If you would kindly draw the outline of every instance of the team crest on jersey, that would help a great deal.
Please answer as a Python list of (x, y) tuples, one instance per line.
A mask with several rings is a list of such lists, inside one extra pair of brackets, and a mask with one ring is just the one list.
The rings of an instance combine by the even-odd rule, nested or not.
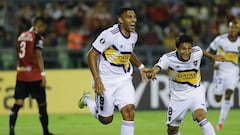
[(195, 61), (193, 62), (194, 66), (197, 66), (198, 62), (199, 61)]
[(132, 48), (136, 47), (135, 46), (134, 42), (133, 44), (132, 42)]
[(103, 38), (101, 38), (100, 41), (101, 44), (104, 44), (105, 43), (105, 39)]

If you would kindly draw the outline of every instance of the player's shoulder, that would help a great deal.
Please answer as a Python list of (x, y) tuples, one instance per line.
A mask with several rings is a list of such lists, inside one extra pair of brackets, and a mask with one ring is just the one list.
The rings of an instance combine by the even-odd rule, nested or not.
[(172, 51), (163, 55), (163, 57), (169, 58), (173, 57), (177, 57), (177, 55), (176, 50), (174, 51)]
[[(123, 36), (123, 35), (120, 30), (120, 25), (119, 24), (115, 24), (105, 29), (101, 34), (101, 35), (107, 37), (105, 36), (110, 37), (114, 37), (112, 38), (119, 36)], [(136, 32), (131, 32), (131, 38), (136, 39), (137, 39), (138, 36)]]
[(118, 24), (114, 24), (114, 25), (107, 28), (102, 32), (102, 34), (113, 35), (111, 36), (118, 34), (116, 33), (120, 33), (120, 30)]
[(198, 46), (193, 46), (192, 48), (192, 52), (198, 52), (203, 50)]
[(31, 34), (31, 31), (24, 31), (20, 33), (19, 37), (29, 34)]
[(215, 40), (223, 40), (228, 39), (228, 33), (224, 33), (226, 34), (223, 34), (216, 36)]
[(39, 33), (35, 33), (36, 38), (40, 40), (44, 40), (44, 37)]
[(20, 34), (18, 37), (18, 41), (22, 40), (31, 41), (33, 40), (34, 34), (33, 32), (29, 31), (25, 31), (21, 33)]

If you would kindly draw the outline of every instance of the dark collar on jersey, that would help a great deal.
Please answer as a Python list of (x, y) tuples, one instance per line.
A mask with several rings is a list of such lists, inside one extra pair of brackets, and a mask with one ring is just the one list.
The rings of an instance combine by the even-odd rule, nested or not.
[(119, 30), (121, 34), (121, 35), (127, 39), (130, 38), (131, 34), (131, 32), (129, 32), (129, 36), (126, 36), (122, 33), (121, 28), (119, 23), (118, 25)]
[(191, 55), (190, 55), (189, 59), (185, 60), (180, 59), (180, 58), (177, 51), (176, 50), (176, 55), (179, 60), (183, 62), (185, 62), (189, 60), (190, 59)]

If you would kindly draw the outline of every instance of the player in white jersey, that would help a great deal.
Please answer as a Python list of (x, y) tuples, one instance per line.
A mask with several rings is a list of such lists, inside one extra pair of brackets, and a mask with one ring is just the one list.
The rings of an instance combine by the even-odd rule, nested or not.
[(86, 92), (80, 100), (79, 107), (82, 108), (87, 105), (91, 112), (100, 122), (104, 124), (108, 124), (112, 122), (113, 118), (114, 111), (115, 105), (119, 109), (122, 115), (123, 120), (121, 126), (121, 135), (134, 135), (134, 121), (135, 99), (135, 90), (132, 81), (132, 76), (133, 69), (132, 64), (136, 66), (140, 69), (143, 79), (146, 78), (146, 74), (144, 72), (148, 70), (136, 56), (133, 50), (137, 40), (137, 34), (135, 31), (136, 20), (137, 22), (135, 11), (130, 8), (121, 8), (118, 17), (119, 24), (116, 24), (109, 28), (103, 31), (92, 44), (92, 48), (89, 50), (88, 57), (88, 61), (89, 65), (93, 78), (93, 87), (95, 91), (96, 95), (96, 103)]
[[(223, 56), (226, 60), (223, 62), (215, 62), (214, 67), (215, 67), (213, 76), (213, 80), (216, 86), (214, 90), (215, 96), (215, 100), (218, 102), (222, 101), (220, 114), (217, 126), (217, 130), (222, 130), (224, 121), (225, 121), (229, 112), (231, 106), (230, 101), (231, 98), (239, 79), (239, 68), (238, 63), (240, 44), (240, 37), (238, 37), (239, 28), (240, 28), (238, 23), (236, 22), (238, 21), (234, 21), (229, 23), (229, 32), (225, 34), (217, 36), (211, 43), (207, 50), (212, 53), (214, 54), (216, 53)], [(223, 94), (224, 96), (225, 94), (224, 99), (223, 101), (222, 98)]]
[(192, 110), (191, 111), (193, 115), (193, 119), (197, 121), (199, 125), (202, 129), (204, 135), (215, 135), (214, 129), (211, 123), (207, 119), (205, 115), (207, 111), (205, 100), (205, 95), (206, 91), (204, 86), (199, 82), (201, 82), (200, 65), (203, 54), (204, 55), (215, 60), (223, 60), (222, 56), (216, 55), (211, 54), (201, 49), (200, 47), (196, 46), (193, 47), (193, 41), (191, 37), (185, 34), (181, 34), (176, 40), (176, 50), (169, 53), (163, 55), (151, 70), (147, 72), (148, 79), (156, 79), (155, 75), (162, 70), (167, 70), (168, 76), (169, 76), (170, 102), (168, 109), (167, 115), (167, 119), (166, 123), (168, 127), (168, 135), (180, 135), (179, 127), (183, 120), (188, 110)]

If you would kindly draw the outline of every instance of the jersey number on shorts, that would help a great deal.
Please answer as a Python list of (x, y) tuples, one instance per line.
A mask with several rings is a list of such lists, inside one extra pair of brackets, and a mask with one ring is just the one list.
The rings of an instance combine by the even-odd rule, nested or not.
[(172, 111), (172, 107), (169, 107), (168, 110), (168, 121), (171, 121)]
[(104, 97), (100, 96), (100, 108), (102, 112), (104, 108)]
[(23, 40), (20, 44), (20, 50), (18, 56), (19, 54), (19, 58), (24, 58), (26, 51), (26, 42), (24, 41)]

